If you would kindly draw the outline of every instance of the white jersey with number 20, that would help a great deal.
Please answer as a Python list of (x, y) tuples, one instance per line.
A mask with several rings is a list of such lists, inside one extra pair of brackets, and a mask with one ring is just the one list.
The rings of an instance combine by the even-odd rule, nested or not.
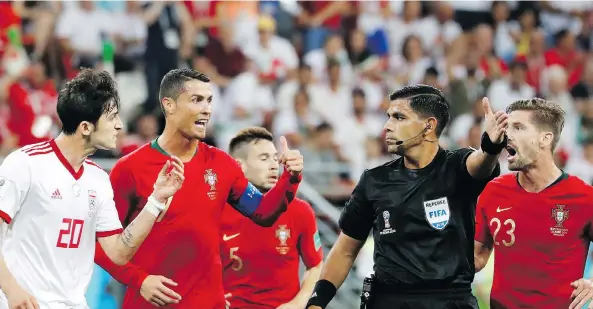
[[(42, 309), (73, 309), (87, 308), (85, 293), (92, 276), (96, 238), (113, 235), (121, 232), (122, 228), (113, 199), (113, 191), (107, 174), (91, 161), (86, 159), (79, 171), (75, 171), (53, 141), (26, 146), (9, 154), (0, 167), (0, 217), (8, 223), (8, 229), (1, 244), (1, 251), (9, 270), (20, 285), (36, 299)], [(5, 295), (0, 290), (0, 309), (8, 308)]]

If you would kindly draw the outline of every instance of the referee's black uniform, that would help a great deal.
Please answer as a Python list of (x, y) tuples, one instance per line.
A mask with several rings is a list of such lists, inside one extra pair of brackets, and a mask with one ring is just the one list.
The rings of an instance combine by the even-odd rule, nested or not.
[(480, 181), (471, 177), (466, 168), (466, 161), (472, 149), (461, 149), (452, 151), (440, 149), (430, 165), (420, 169), (406, 169), (402, 158), (372, 169), (365, 171), (342, 213), (339, 224), (344, 234), (364, 242), (372, 228), (375, 245), (374, 255), (376, 283), (373, 289), (372, 309), (433, 309), (478, 308), (477, 301), (471, 294), (471, 284), (475, 274), (473, 248), (475, 221), (475, 206), (477, 198), (489, 180), (499, 175), (500, 171), (498, 165), (489, 179)]

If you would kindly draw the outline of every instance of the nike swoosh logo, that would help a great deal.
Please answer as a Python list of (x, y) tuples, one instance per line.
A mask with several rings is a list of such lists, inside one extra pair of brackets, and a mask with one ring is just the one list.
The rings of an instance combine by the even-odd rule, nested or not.
[(240, 233), (238, 233), (233, 235), (227, 236), (225, 233), (223, 236), (223, 241), (227, 241), (236, 237), (240, 235)]
[(499, 206), (496, 211), (497, 212), (502, 212), (510, 209), (513, 207), (504, 208), (500, 208), (500, 206)]

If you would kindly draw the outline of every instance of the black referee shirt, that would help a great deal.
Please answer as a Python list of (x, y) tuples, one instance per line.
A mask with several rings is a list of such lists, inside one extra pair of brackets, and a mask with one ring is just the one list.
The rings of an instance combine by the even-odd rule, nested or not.
[(473, 247), (475, 227), (475, 208), (477, 198), (489, 180), (499, 175), (500, 170), (498, 166), (488, 180), (479, 181), (472, 178), (466, 169), (466, 160), (473, 150), (465, 148), (452, 151), (440, 149), (432, 162), (424, 168), (415, 170), (404, 168), (403, 157), (364, 172), (350, 199), (343, 210), (339, 223), (343, 233), (358, 240), (365, 241), (372, 227), (375, 244), (374, 254), (375, 274), (380, 285), (393, 285), (404, 289), (419, 290), (428, 288), (445, 289), (454, 286), (469, 286), (473, 280), (475, 271), (474, 264)]

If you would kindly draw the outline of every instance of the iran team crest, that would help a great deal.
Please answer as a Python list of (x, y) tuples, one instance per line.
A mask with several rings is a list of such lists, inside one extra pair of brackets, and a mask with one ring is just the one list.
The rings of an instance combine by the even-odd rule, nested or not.
[(566, 205), (556, 205), (556, 208), (552, 209), (552, 217), (556, 222), (556, 227), (563, 227), (563, 222), (569, 218), (569, 210), (565, 209)]
[(431, 226), (432, 227), (437, 230), (443, 230), (447, 225), (449, 221), (450, 217), (450, 209), (448, 203), (448, 199), (445, 197), (443, 197), (438, 199), (426, 201), (423, 203), (425, 214), (426, 219)]
[(95, 190), (88, 190), (88, 213), (89, 217), (92, 217), (94, 212), (96, 208), (96, 200), (97, 194)]

